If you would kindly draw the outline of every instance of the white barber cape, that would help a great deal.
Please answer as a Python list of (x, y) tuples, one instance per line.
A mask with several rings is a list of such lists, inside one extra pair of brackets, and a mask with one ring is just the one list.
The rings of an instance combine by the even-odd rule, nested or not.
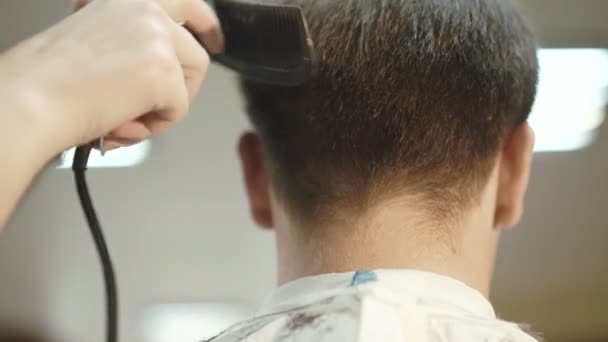
[(257, 316), (250, 320), (237, 324), (210, 341), (215, 342), (411, 342), (532, 342), (537, 340), (522, 331), (518, 325), (497, 319), (491, 304), (482, 294), (460, 282), (449, 278), (425, 272), (408, 270), (380, 270), (351, 273), (323, 275), (301, 279), (280, 287), (266, 302)]

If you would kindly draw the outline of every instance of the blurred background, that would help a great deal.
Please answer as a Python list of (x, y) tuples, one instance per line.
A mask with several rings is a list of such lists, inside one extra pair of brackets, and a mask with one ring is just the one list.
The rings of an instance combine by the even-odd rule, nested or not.
[[(122, 340), (138, 342), (196, 341), (251, 313), (274, 286), (275, 270), (273, 236), (256, 228), (249, 219), (236, 156), (236, 138), (248, 127), (232, 74), (213, 66), (206, 84), (188, 119), (168, 136), (97, 161), (102, 168), (90, 170), (90, 183), (116, 265), (121, 295)], [(608, 125), (604, 124), (608, 80), (608, 2), (603, 0), (520, 0), (521, 6), (537, 33), (544, 50), (540, 53), (543, 70), (540, 94), (532, 121), (539, 139), (525, 217), (519, 228), (504, 235), (500, 252), (492, 299), (501, 318), (528, 323), (549, 341), (608, 341)], [(0, 240), (0, 342), (101, 341), (103, 334), (103, 289), (99, 264), (76, 197), (71, 171), (52, 166), (38, 179)], [(0, 2), (0, 51), (60, 20), (69, 13), (69, 0), (5, 0)]]

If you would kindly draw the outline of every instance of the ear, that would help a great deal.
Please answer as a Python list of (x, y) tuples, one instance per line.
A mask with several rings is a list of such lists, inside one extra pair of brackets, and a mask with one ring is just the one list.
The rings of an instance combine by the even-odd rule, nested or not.
[(535, 140), (534, 133), (528, 123), (522, 123), (516, 129), (506, 140), (500, 155), (497, 196), (495, 219), (495, 227), (500, 228), (511, 228), (518, 224), (523, 213), (523, 205), (529, 179), (533, 154), (534, 140)]
[(274, 222), (271, 208), (270, 183), (265, 168), (262, 147), (259, 139), (256, 134), (250, 132), (245, 134), (240, 138), (239, 145), (239, 152), (244, 180), (248, 195), (251, 213), (254, 220), (257, 224), (264, 228), (273, 228)]

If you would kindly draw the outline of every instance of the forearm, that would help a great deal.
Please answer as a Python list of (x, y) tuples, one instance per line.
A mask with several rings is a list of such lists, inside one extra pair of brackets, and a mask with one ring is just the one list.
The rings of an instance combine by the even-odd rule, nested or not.
[[(164, 132), (185, 115), (206, 74), (209, 57), (198, 41), (205, 42), (219, 52), (223, 46), (219, 21), (207, 4), (199, 0), (172, 0), (124, 1), (98, 0), (44, 32), (21, 43), (0, 58), (0, 229), (4, 224), (34, 177), (54, 155), (71, 146), (90, 142), (103, 136), (118, 146), (144, 140)], [(181, 26), (179, 22), (184, 22), (188, 31)], [(190, 32), (197, 32), (196, 40)]]
[[(18, 84), (15, 79), (4, 74), (0, 73), (0, 187), (1, 191), (0, 198), (0, 232), (23, 195), (37, 174), (61, 147), (58, 142), (53, 141), (51, 128), (46, 126), (41, 118), (45, 113), (38, 112), (43, 106), (40, 102), (39, 94), (35, 94), (32, 89), (27, 89), (26, 85)], [(4, 62), (0, 56), (0, 63)]]

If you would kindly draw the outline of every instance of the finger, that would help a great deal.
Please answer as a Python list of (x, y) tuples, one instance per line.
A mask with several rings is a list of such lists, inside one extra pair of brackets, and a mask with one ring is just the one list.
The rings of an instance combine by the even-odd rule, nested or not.
[(103, 144), (99, 143), (100, 141), (94, 146), (94, 150), (95, 149), (99, 151), (103, 154), (106, 152), (114, 150), (118, 148), (123, 147), (123, 145), (116, 141), (105, 139), (104, 137)]
[(127, 146), (117, 141), (109, 140), (105, 142), (103, 152), (109, 152), (118, 149), (122, 147), (126, 147)]
[[(169, 88), (167, 91), (168, 98), (167, 99), (168, 106), (164, 108), (160, 108), (156, 111), (157, 115), (155, 116), (145, 116), (139, 121), (145, 123), (151, 131), (153, 135), (159, 134), (171, 127), (177, 122), (181, 120), (188, 112), (190, 105), (190, 98), (185, 81), (183, 70), (180, 66), (176, 72), (172, 73), (166, 81)], [(146, 121), (146, 118), (156, 118), (159, 120)]]
[(179, 25), (175, 25), (172, 37), (177, 56), (183, 69), (184, 77), (189, 96), (190, 102), (196, 96), (206, 75), (209, 63), (209, 55), (196, 40), (186, 29)]
[(211, 53), (217, 54), (222, 52), (224, 48), (224, 40), (219, 21), (212, 8), (204, 0), (158, 0), (163, 7), (175, 22), (183, 22), (187, 29), (195, 35), (197, 39), (203, 43), (208, 48)]
[(148, 128), (154, 137), (163, 133), (167, 130), (172, 127), (186, 115), (190, 106), (190, 96), (184, 78), (184, 74), (181, 67), (177, 66), (178, 71), (170, 74), (167, 78), (163, 80), (165, 92), (159, 96), (163, 96), (155, 110), (141, 117), (137, 120)]
[(178, 120), (177, 121), (171, 120), (166, 117), (173, 114), (167, 110), (163, 111), (152, 112), (147, 114), (139, 119), (138, 120), (145, 125), (150, 129), (152, 133), (152, 137), (157, 136), (165, 132), (174, 127)]
[(190, 102), (188, 89), (184, 77), (184, 71), (178, 56), (176, 45), (173, 40), (173, 32), (179, 25), (167, 16), (164, 25), (166, 25), (163, 31), (167, 32), (166, 43), (159, 44), (157, 49), (150, 53), (153, 69), (146, 73), (150, 87), (151, 92), (147, 98), (153, 99), (153, 103), (149, 106), (150, 110), (137, 120), (147, 126), (153, 136), (160, 134), (171, 127), (185, 115), (189, 109)]
[(151, 130), (143, 123), (139, 121), (131, 121), (122, 125), (118, 128), (114, 130), (106, 136), (107, 140), (121, 140), (141, 141), (150, 138), (152, 134)]
[(104, 148), (105, 146), (104, 151), (110, 151), (119, 148), (132, 146), (138, 144), (142, 142), (142, 140), (128, 139), (121, 139), (115, 138), (117, 139), (108, 139), (105, 143)]

